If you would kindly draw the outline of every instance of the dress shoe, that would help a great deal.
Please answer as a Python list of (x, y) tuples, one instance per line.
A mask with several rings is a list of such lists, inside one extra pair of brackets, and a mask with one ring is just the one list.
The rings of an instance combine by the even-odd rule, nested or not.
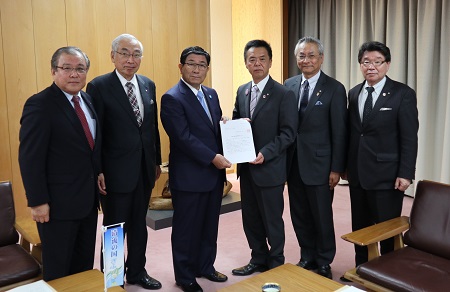
[(136, 280), (128, 280), (127, 278), (127, 283), (129, 284), (133, 284), (142, 286), (144, 289), (155, 290), (159, 289), (162, 287), (161, 283), (157, 280), (151, 277), (146, 273), (142, 276), (142, 277)]
[(268, 268), (266, 267), (268, 266), (250, 263), (242, 267), (231, 270), (233, 275), (241, 276), (245, 276), (250, 275), (257, 271), (259, 272), (263, 272), (267, 270)]
[(323, 265), (318, 268), (317, 273), (322, 276), (327, 278), (332, 279), (332, 275), (331, 268), (329, 265)]
[(191, 282), (193, 283), (185, 284), (178, 284), (177, 282), (177, 286), (179, 286), (183, 291), (188, 292), (203, 292), (203, 290), (200, 285), (196, 282)]
[(213, 273), (205, 275), (201, 275), (205, 278), (211, 281), (216, 282), (224, 282), (228, 280), (228, 277), (225, 275), (217, 271), (214, 271)]
[(318, 268), (318, 266), (316, 262), (315, 261), (301, 260), (297, 263), (297, 267), (298, 266), (307, 270), (314, 270)]

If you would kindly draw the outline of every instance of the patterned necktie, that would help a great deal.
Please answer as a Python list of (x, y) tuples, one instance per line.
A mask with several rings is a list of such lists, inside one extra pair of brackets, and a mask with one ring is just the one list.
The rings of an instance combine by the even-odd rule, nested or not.
[(309, 94), (309, 84), (308, 80), (305, 80), (304, 82), (304, 86), (302, 95), (300, 100), (299, 115), (299, 124), (302, 120), (303, 116), (308, 104)]
[(366, 89), (368, 93), (368, 95), (364, 105), (363, 114), (363, 124), (365, 124), (372, 110), (373, 105), (373, 101), (372, 94), (374, 92), (374, 88), (372, 87), (366, 87)]
[(133, 111), (135, 115), (139, 126), (143, 125), (142, 124), (142, 116), (141, 116), (137, 100), (136, 95), (134, 92), (133, 85), (131, 82), (127, 82), (125, 85), (127, 86), (127, 95), (130, 103), (132, 107)]
[(207, 107), (203, 92), (200, 89), (197, 93), (197, 97), (204, 110), (208, 117), (211, 122), (212, 122), (212, 120), (208, 107)]
[(83, 128), (84, 132), (90, 146), (91, 150), (94, 148), (94, 141), (87, 122), (86, 117), (80, 105), (80, 97), (78, 96), (73, 96), (72, 101), (74, 104), (74, 108)]
[(250, 115), (251, 119), (253, 117), (253, 113), (259, 99), (259, 89), (257, 85), (254, 85), (251, 90), (250, 110)]

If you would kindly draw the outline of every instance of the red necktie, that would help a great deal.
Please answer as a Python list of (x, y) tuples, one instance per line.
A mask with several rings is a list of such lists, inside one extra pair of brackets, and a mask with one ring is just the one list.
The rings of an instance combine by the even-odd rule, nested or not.
[(73, 96), (72, 101), (74, 104), (74, 108), (77, 115), (81, 123), (86, 137), (90, 146), (91, 150), (94, 148), (94, 141), (87, 122), (86, 117), (80, 105), (80, 97), (78, 96)]

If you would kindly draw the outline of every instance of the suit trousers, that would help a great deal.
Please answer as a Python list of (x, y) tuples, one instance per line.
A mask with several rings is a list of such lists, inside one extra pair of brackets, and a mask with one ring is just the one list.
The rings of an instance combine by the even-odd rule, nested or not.
[[(351, 209), (352, 217), (352, 231), (355, 231), (371, 225), (392, 219), (401, 215), (403, 202), (404, 192), (395, 189), (389, 190), (366, 190), (361, 187), (350, 186)], [(368, 252), (367, 247), (364, 247), (355, 245), (355, 262), (357, 266), (368, 261)], [(394, 250), (394, 240), (391, 238), (380, 243), (380, 250), (381, 254), (384, 254)]]
[(217, 252), (217, 245), (218, 227), (223, 191), (223, 181), (217, 177), (217, 182), (214, 188), (208, 192), (189, 192), (171, 189), (173, 207), (174, 207), (171, 241), (174, 270), (176, 283), (181, 284), (188, 284), (196, 281), (196, 276), (210, 274), (215, 271), (214, 264)]
[[(266, 265), (270, 268), (274, 268), (281, 265), (285, 262), (284, 252), (285, 238), (284, 222), (282, 216), (284, 208), (284, 200), (283, 196), (284, 184), (272, 187), (261, 187), (256, 184), (253, 179), (247, 164), (243, 164), (240, 170), (240, 179), (242, 218), (244, 231), (251, 250), (252, 250), (250, 263)], [(270, 246), (270, 250), (267, 244), (267, 242)]]
[[(127, 245), (127, 253), (125, 265), (126, 269), (126, 276), (127, 280), (137, 280), (142, 277), (145, 272), (146, 256), (146, 251), (148, 235), (146, 219), (151, 193), (150, 185), (144, 160), (143, 160), (140, 166), (141, 170), (136, 188), (130, 193), (119, 193), (108, 191), (106, 195), (100, 195), (102, 208), (104, 216), (103, 221), (103, 226), (114, 225), (124, 222), (124, 237), (126, 233)], [(108, 178), (105, 176), (106, 188), (108, 185)]]
[[(331, 264), (336, 254), (336, 247), (332, 205), (334, 190), (330, 190), (328, 184), (315, 186), (305, 185), (300, 176), (298, 164), (294, 162), (288, 175), (288, 184), (290, 211), (292, 222), (301, 251), (301, 260), (314, 261), (320, 266)], [(297, 161), (297, 155), (294, 155), (294, 161)]]
[(38, 232), (42, 243), (43, 279), (48, 281), (66, 276), (93, 269), (95, 250), (98, 210), (94, 207), (90, 213), (85, 218), (74, 220), (62, 220), (54, 219), (50, 217), (50, 221), (45, 223), (37, 223)]

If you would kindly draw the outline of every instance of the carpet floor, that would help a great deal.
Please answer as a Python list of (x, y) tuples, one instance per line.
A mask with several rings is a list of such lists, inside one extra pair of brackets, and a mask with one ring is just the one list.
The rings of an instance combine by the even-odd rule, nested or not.
[[(216, 291), (221, 288), (228, 286), (252, 276), (241, 277), (232, 275), (231, 270), (249, 263), (250, 251), (242, 226), (242, 218), (240, 210), (220, 215), (218, 242), (218, 251), (215, 263), (215, 268), (229, 277), (228, 281), (223, 283), (215, 283), (199, 277), (197, 281), (205, 292)], [(354, 267), (354, 252), (353, 245), (341, 239), (341, 235), (351, 232), (351, 221), (349, 193), (348, 186), (340, 185), (336, 187), (333, 204), (337, 251), (334, 261), (331, 265), (334, 280), (340, 282), (339, 278), (348, 270)], [(171, 252), (171, 228), (156, 230), (148, 228), (148, 241), (146, 257), (146, 268), (149, 275), (161, 281), (163, 288), (157, 291), (169, 292), (182, 290), (175, 285)], [(285, 225), (286, 241), (284, 252), (287, 263), (298, 263), (300, 256), (300, 250), (295, 235), (290, 218), (287, 189), (286, 187), (284, 192), (285, 206), (283, 217)], [(94, 268), (100, 269), (101, 227), (102, 215), (99, 215), (99, 223)], [(402, 214), (409, 215), (412, 204), (413, 198), (405, 196)], [(227, 177), (233, 185), (232, 191), (239, 192), (239, 183), (235, 178), (236, 174), (231, 174)], [(146, 290), (136, 285), (125, 284), (126, 291), (138, 292)], [(362, 288), (355, 283), (342, 283), (348, 285), (352, 285)]]

